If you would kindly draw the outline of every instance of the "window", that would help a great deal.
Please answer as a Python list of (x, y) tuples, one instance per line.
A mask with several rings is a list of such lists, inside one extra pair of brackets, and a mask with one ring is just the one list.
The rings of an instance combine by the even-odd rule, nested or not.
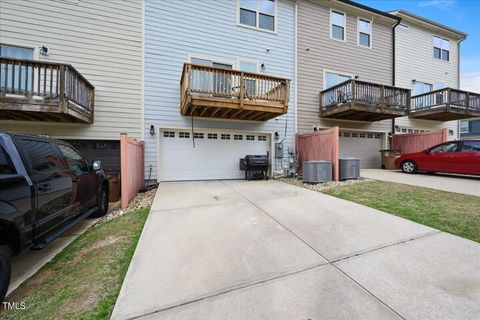
[(239, 0), (239, 20), (240, 24), (264, 30), (275, 31), (275, 23), (276, 25), (275, 17), (276, 5), (275, 0)]
[(235, 134), (234, 136), (234, 140), (243, 140), (243, 135), (241, 135)]
[(0, 144), (0, 174), (15, 174), (16, 172), (15, 168), (12, 162), (10, 157), (2, 146)]
[(59, 172), (63, 170), (60, 164), (60, 160), (52, 147), (49, 142), (34, 140), (28, 140), (24, 139), (26, 140), (22, 140), (22, 144), (29, 160), (31, 165), (32, 171), (32, 177), (34, 181), (45, 180), (45, 177), (50, 174), (53, 176)]
[(190, 133), (188, 132), (179, 132), (179, 138), (188, 138), (190, 137)]
[[(215, 92), (215, 94), (222, 95), (230, 95), (232, 92), (232, 81), (231, 76), (225, 73), (221, 73), (217, 72), (213, 73), (205, 71), (194, 71), (193, 76), (196, 81), (193, 81), (192, 85), (195, 90)], [(205, 59), (201, 59), (192, 57), (190, 60), (192, 64), (204, 66), (211, 66), (229, 70), (233, 69), (233, 65), (225, 63), (217, 62)]]
[(373, 138), (373, 134), (367, 134), (367, 138)]
[(469, 133), (469, 122), (467, 121), (460, 121), (460, 133), (462, 134)]
[(352, 137), (357, 138), (358, 138), (358, 134), (356, 133), (352, 133)]
[(380, 134), (376, 134), (375, 137), (375, 139), (380, 139), (381, 137), (381, 135)]
[(350, 137), (350, 133), (344, 133), (343, 136), (346, 137)]
[(175, 136), (175, 132), (171, 131), (164, 131), (163, 136), (165, 137), (174, 138)]
[(200, 133), (196, 132), (193, 134), (194, 139), (204, 139), (204, 133)]
[(255, 136), (253, 135), (246, 135), (246, 140), (249, 141), (254, 141), (255, 140)]
[(266, 141), (266, 139), (267, 141), (266, 136), (258, 136), (258, 141)]
[[(0, 80), (0, 86), (8, 88), (12, 88), (12, 77), (15, 84), (15, 90), (26, 91), (32, 91), (32, 87), (33, 69), (32, 67), (27, 68), (23, 67), (21, 70), (19, 66), (12, 66), (7, 66), (6, 78), (2, 77)], [(34, 50), (31, 48), (26, 48), (0, 44), (0, 56), (4, 57), (22, 59), (26, 59), (33, 60), (33, 56)], [(27, 84), (24, 80), (28, 78)]]
[(480, 152), (480, 141), (465, 141), (462, 146), (461, 151), (462, 152)]
[(341, 12), (332, 10), (330, 19), (331, 23), (331, 38), (336, 40), (345, 41), (345, 27), (346, 20), (345, 15), (346, 14)]
[(73, 172), (73, 173), (77, 175), (81, 175), (83, 173), (88, 172), (88, 167), (86, 162), (84, 158), (77, 152), (72, 148), (69, 146), (63, 145), (59, 144), (61, 145), (58, 145), (60, 150), (68, 165), (69, 170)]
[(360, 136), (359, 134), (360, 138), (364, 138), (367, 136), (364, 134), (360, 134)]
[(435, 36), (433, 38), (433, 52), (434, 58), (443, 60), (445, 61), (449, 61), (449, 40), (441, 37)]
[(430, 92), (433, 88), (432, 84), (425, 83), (417, 81), (416, 80), (414, 90), (415, 88), (415, 95), (417, 95)]
[(372, 28), (371, 21), (363, 19), (359, 19), (358, 22), (358, 45), (366, 47), (371, 47), (371, 42)]
[(342, 74), (338, 74), (330, 72), (325, 72), (325, 86), (324, 84), (325, 89), (329, 88), (336, 85), (351, 79), (351, 76)]
[(230, 134), (221, 134), (221, 139), (224, 140), (230, 140)]
[(208, 133), (207, 138), (210, 139), (218, 139), (218, 134), (216, 133)]
[(457, 150), (458, 144), (457, 142), (449, 142), (451, 143), (446, 143), (433, 148), (429, 151), (432, 153), (441, 153), (450, 152), (454, 152)]

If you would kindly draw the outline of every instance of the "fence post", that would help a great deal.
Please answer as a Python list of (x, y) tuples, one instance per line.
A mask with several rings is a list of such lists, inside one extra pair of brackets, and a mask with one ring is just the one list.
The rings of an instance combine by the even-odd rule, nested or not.
[(128, 154), (127, 150), (128, 146), (127, 147), (128, 140), (126, 133), (120, 133), (120, 143), (121, 165), (121, 170), (120, 174), (121, 184), (121, 207), (124, 208), (128, 207), (128, 201), (129, 203), (128, 194), (128, 173), (127, 175), (128, 167)]

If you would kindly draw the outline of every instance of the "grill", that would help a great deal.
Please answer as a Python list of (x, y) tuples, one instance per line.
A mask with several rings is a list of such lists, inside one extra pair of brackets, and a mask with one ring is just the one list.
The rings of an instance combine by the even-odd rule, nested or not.
[(254, 179), (257, 180), (264, 179), (268, 180), (268, 172), (269, 160), (268, 155), (246, 155), (244, 159), (240, 159), (240, 169), (245, 170), (245, 179), (250, 180)]

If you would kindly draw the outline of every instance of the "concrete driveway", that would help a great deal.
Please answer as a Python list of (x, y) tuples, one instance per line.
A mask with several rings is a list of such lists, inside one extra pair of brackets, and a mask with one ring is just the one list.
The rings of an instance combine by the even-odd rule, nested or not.
[(477, 319), (480, 312), (480, 244), (454, 236), (357, 204), (277, 181), (212, 181), (206, 182), (161, 183), (113, 312), (112, 319), (289, 319)]
[(470, 195), (480, 196), (480, 177), (474, 176), (468, 176), (444, 174), (429, 174), (425, 173), (411, 174), (406, 174), (398, 170), (368, 169), (362, 169), (361, 172), (362, 177), (372, 179), (399, 183), (423, 187), (445, 191), (465, 194)]

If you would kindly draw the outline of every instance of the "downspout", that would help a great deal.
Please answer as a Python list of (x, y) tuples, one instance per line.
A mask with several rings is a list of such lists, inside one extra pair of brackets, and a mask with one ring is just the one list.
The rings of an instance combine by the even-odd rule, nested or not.
[[(396, 71), (396, 66), (395, 61), (396, 57), (395, 53), (396, 49), (395, 40), (395, 29), (401, 22), (401, 17), (394, 26), (393, 24), (392, 31), (392, 86), (395, 86), (396, 80), (396, 75), (395, 77)], [(395, 128), (396, 124), (395, 122), (395, 118), (392, 118), (391, 131), (392, 136), (395, 132)]]
[[(457, 47), (458, 53), (457, 76), (457, 89), (460, 89), (461, 81), (461, 51), (460, 46), (461, 42), (465, 40), (466, 38), (466, 36), (465, 36), (456, 43), (458, 43)], [(460, 134), (461, 126), (461, 122), (459, 119), (457, 122), (457, 139), (460, 139), (461, 137), (461, 132)]]
[[(297, 15), (298, 17), (297, 8), (298, 5), (296, 1), (294, 4), (294, 134), (296, 135), (298, 131), (298, 126), (297, 122), (298, 116), (298, 108), (297, 110), (298, 104), (297, 102), (298, 100), (297, 94), (298, 90), (298, 84), (297, 80), (298, 74), (297, 70), (298, 68), (298, 55), (297, 51), (298, 45), (298, 39), (297, 41), (298, 34)], [(296, 146), (293, 147), (296, 148)]]

